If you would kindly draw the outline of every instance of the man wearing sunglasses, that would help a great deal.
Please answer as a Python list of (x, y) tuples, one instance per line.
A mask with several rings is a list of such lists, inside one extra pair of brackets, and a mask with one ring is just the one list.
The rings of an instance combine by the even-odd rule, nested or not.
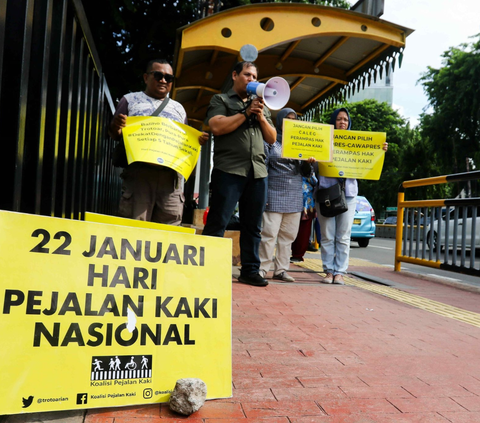
[(271, 145), (276, 142), (276, 130), (272, 123), (270, 111), (264, 106), (263, 99), (258, 97), (249, 102), (246, 90), (248, 83), (257, 80), (257, 68), (253, 62), (238, 62), (232, 73), (233, 87), (226, 93), (213, 96), (208, 109), (206, 120), (214, 136), (214, 167), (211, 178), (212, 193), (209, 212), (203, 234), (222, 237), (238, 201), (241, 231), (240, 236), (241, 261), (242, 267), (238, 280), (243, 283), (255, 286), (265, 286), (269, 284), (259, 273), (260, 262), (259, 251), (262, 217), (266, 202), (267, 184), (267, 170), (265, 164), (264, 140)]
[[(127, 166), (121, 174), (123, 180), (122, 189), (122, 195), (119, 208), (119, 215), (123, 217), (166, 224), (177, 225), (181, 223), (184, 202), (183, 183), (183, 177), (172, 169), (161, 165), (139, 162), (134, 162)], [(122, 129), (126, 124), (126, 116), (150, 116), (159, 108), (168, 96), (171, 90), (174, 77), (172, 68), (166, 60), (158, 59), (149, 62), (143, 77), (146, 86), (145, 91), (126, 94), (119, 102), (109, 128), (109, 133), (111, 137), (122, 142)], [(169, 98), (159, 116), (182, 123), (187, 124), (187, 117), (183, 105)], [(206, 142), (209, 134), (203, 133), (199, 140), (202, 145)]]

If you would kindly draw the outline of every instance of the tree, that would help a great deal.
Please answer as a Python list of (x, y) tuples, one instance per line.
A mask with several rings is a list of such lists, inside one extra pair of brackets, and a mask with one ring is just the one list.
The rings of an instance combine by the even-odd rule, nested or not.
[(109, 87), (114, 99), (120, 98), (125, 92), (144, 89), (142, 76), (147, 62), (152, 59), (163, 58), (172, 61), (174, 52), (176, 29), (195, 20), (197, 0), (168, 1), (146, 0), (105, 0), (99, 1), (85, 0), (83, 4)]
[[(403, 181), (426, 178), (437, 176), (442, 174), (437, 158), (438, 153), (434, 145), (426, 138), (422, 137), (421, 132), (418, 128), (410, 129), (408, 124), (406, 129), (407, 133), (403, 138), (404, 142), (400, 151), (399, 177)], [(439, 184), (413, 188), (408, 190), (408, 200), (440, 199), (451, 196), (451, 186), (443, 184)]]
[(462, 172), (466, 171), (466, 158), (473, 158), (475, 162), (480, 163), (480, 34), (474, 37), (479, 38), (475, 42), (451, 48), (443, 53), (443, 67), (437, 69), (429, 67), (419, 80), (428, 98), (431, 112), (426, 112), (421, 116), (420, 125), (422, 139), (433, 146), (436, 152), (440, 173), (447, 174)]
[[(293, 0), (289, 2), (298, 3), (303, 3), (319, 5), (329, 6), (341, 8), (346, 9), (350, 9), (351, 6), (349, 2), (345, 0)], [(274, 0), (275, 3), (280, 3), (285, 1), (279, 0)], [(259, 1), (256, 1), (252, 0), (251, 3), (255, 3)]]
[[(83, 3), (89, 24), (98, 50), (105, 75), (113, 98), (118, 99), (127, 91), (137, 91), (143, 89), (143, 78), (144, 68), (149, 59), (164, 58), (173, 62), (176, 34), (177, 29), (194, 21), (198, 18), (198, 0), (103, 0), (99, 1), (89, 0), (84, 0)], [(346, 8), (351, 7), (346, 0), (300, 0), (297, 2), (327, 5)], [(222, 0), (221, 10), (248, 4), (261, 2), (253, 0)]]

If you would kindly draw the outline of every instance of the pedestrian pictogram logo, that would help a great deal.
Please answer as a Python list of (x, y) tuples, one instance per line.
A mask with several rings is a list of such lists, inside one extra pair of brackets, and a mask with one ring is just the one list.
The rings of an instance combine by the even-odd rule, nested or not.
[(92, 357), (91, 380), (93, 381), (123, 379), (131, 379), (150, 378), (152, 375), (152, 355), (133, 355), (123, 356), (116, 355), (114, 356), (100, 356)]

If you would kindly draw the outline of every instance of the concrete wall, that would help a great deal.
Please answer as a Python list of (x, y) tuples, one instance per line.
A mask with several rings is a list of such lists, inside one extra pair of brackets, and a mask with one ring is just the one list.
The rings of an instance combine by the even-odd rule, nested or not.
[[(396, 225), (382, 224), (377, 224), (376, 227), (376, 237), (383, 238), (396, 238), (396, 231), (397, 227)], [(413, 235), (415, 241), (417, 239), (417, 235), (418, 227), (414, 225)], [(420, 226), (420, 241), (424, 240), (423, 239), (423, 226)], [(408, 239), (410, 238), (408, 233)]]
[(375, 232), (376, 237), (383, 238), (395, 238), (396, 236), (396, 225), (382, 224), (377, 224), (376, 227), (376, 234)]

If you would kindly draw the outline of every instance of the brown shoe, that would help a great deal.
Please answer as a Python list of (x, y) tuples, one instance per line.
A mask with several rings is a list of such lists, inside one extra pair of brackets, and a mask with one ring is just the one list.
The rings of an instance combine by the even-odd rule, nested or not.
[(324, 277), (322, 281), (323, 283), (332, 284), (334, 279), (333, 274), (329, 273), (327, 273), (325, 277)]
[(343, 277), (341, 274), (336, 274), (334, 278), (333, 283), (343, 285), (345, 284)]

